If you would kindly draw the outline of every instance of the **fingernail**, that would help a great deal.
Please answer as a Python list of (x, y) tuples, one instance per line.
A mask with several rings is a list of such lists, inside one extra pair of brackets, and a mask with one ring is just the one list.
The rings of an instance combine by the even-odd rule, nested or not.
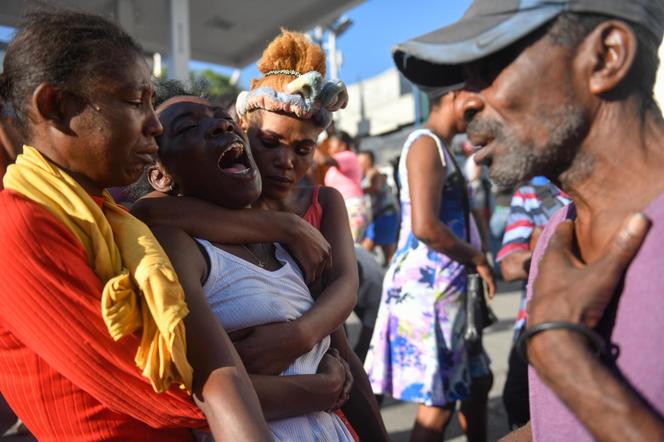
[(643, 230), (647, 228), (649, 222), (647, 218), (644, 214), (639, 212), (634, 214), (630, 216), (628, 223), (626, 227), (626, 231), (629, 235), (636, 236), (642, 234)]

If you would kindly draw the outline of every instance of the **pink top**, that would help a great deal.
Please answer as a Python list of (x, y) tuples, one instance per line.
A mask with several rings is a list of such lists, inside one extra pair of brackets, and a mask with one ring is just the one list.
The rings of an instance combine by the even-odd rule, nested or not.
[[(639, 251), (626, 272), (623, 289), (619, 296), (617, 308), (609, 308), (596, 330), (618, 349), (616, 367), (625, 380), (660, 416), (664, 415), (664, 377), (661, 372), (664, 365), (664, 353), (661, 347), (664, 331), (661, 325), (661, 319), (664, 315), (664, 305), (661, 288), (664, 284), (664, 274), (661, 270), (664, 263), (664, 256), (661, 252), (661, 245), (664, 240), (664, 194), (660, 194), (647, 207), (645, 214), (653, 223)], [(558, 398), (539, 378), (531, 367), (529, 374), (531, 420), (534, 441), (593, 441), (591, 435)], [(555, 228), (565, 219), (576, 219), (576, 211), (573, 204), (556, 212), (542, 234), (533, 255), (528, 287), (528, 300), (532, 297), (532, 287), (538, 272), (538, 266)]]
[(345, 199), (356, 197), (363, 197), (363, 193), (361, 185), (362, 173), (357, 156), (353, 151), (343, 151), (332, 155), (339, 167), (331, 167), (327, 172), (324, 179), (324, 184), (338, 190)]

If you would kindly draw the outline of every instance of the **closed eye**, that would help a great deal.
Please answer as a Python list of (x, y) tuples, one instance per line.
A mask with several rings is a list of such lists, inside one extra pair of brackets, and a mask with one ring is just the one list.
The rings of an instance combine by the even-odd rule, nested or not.
[(274, 148), (279, 146), (279, 141), (272, 139), (261, 138), (263, 137), (260, 138), (262, 144), (267, 148)]
[(199, 126), (196, 124), (186, 124), (177, 128), (175, 132), (176, 135), (181, 135)]

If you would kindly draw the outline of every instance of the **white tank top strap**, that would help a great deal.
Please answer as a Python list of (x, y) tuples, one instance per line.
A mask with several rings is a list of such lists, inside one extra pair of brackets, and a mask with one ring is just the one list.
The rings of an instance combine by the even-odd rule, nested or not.
[(413, 131), (408, 137), (404, 145), (404, 154), (408, 154), (407, 153), (414, 142), (418, 139), (423, 136), (427, 136), (433, 139), (438, 149), (439, 154), (443, 167), (447, 168), (447, 155), (446, 155), (442, 145), (442, 140), (432, 131), (429, 129), (423, 128)]
[(445, 149), (443, 148), (442, 141), (434, 132), (429, 129), (423, 128), (422, 129), (418, 129), (409, 134), (405, 142), (402, 150), (398, 168), (401, 187), (401, 199), (402, 203), (409, 203), (410, 201), (409, 185), (408, 184), (407, 155), (411, 147), (417, 139), (424, 136), (429, 137), (434, 141), (437, 146), (442, 165), (449, 175), (454, 169), (450, 170), (450, 166), (453, 166), (449, 160)]

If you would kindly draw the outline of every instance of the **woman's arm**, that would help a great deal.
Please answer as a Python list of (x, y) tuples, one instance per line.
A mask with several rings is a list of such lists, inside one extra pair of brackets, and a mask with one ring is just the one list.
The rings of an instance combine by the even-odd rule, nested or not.
[(439, 218), (442, 191), (446, 177), (446, 171), (442, 164), (439, 151), (433, 139), (423, 135), (415, 141), (408, 152), (406, 160), (407, 169), (416, 173), (408, 173), (408, 180), (412, 212), (411, 214), (413, 234), (430, 248), (458, 262), (476, 266), (478, 270), (489, 286), (490, 297), (496, 290), (486, 256), (482, 252), (456, 236)]
[(177, 227), (192, 236), (223, 244), (239, 244), (265, 242), (278, 242), (287, 247), (301, 266), (307, 282), (312, 282), (318, 279), (328, 265), (330, 254), (330, 245), (318, 231), (298, 216), (290, 213), (252, 209), (234, 210), (224, 208), (195, 198), (185, 197), (171, 197), (164, 195), (164, 197), (144, 198), (136, 202), (132, 207), (132, 213), (150, 226), (158, 226)]
[(308, 337), (308, 349), (312, 348), (315, 344), (336, 331), (348, 317), (357, 303), (357, 297), (359, 286), (358, 268), (345, 205), (341, 194), (333, 188), (323, 187), (320, 192), (319, 200), (323, 208), (323, 218), (321, 224), (321, 232), (331, 246), (332, 267), (323, 275), (322, 290), (318, 293), (312, 293), (316, 300), (313, 307), (297, 320), (304, 337)]
[(287, 368), (295, 359), (311, 350), (316, 344), (339, 328), (347, 318), (357, 302), (357, 294), (359, 286), (357, 264), (345, 206), (342, 197), (336, 190), (329, 188), (322, 188), (318, 198), (323, 208), (323, 218), (321, 226), (321, 232), (330, 244), (333, 264), (323, 276), (322, 287), (319, 296), (312, 292), (317, 301), (304, 315), (294, 321), (270, 324), (255, 328), (248, 336), (234, 342), (238, 351), (246, 362), (248, 371), (257, 374), (278, 374)]
[(187, 341), (187, 357), (193, 368), (193, 397), (205, 415), (216, 440), (272, 440), (260, 408), (260, 404), (242, 363), (226, 333), (208, 305), (202, 286), (201, 281), (206, 269), (206, 262), (192, 239), (181, 230), (167, 227), (156, 227), (154, 232), (171, 260), (184, 290), (189, 313), (185, 318)]
[(382, 418), (378, 404), (361, 361), (350, 347), (345, 331), (342, 326), (332, 336), (331, 345), (338, 350), (341, 355), (347, 362), (354, 380), (353, 387), (349, 398), (342, 408), (361, 440), (385, 441), (389, 439)]
[(313, 412), (324, 411), (340, 406), (340, 401), (344, 400), (353, 379), (347, 364), (343, 363), (339, 356), (329, 353), (324, 356), (319, 365), (318, 374), (308, 375), (278, 376), (268, 375), (249, 375), (256, 390), (267, 420), (271, 420), (287, 418)]
[(415, 141), (407, 154), (406, 163), (408, 171), (408, 180), (412, 210), (412, 227), (414, 235), (432, 249), (444, 254), (457, 262), (477, 264), (485, 263), (486, 259), (481, 252), (456, 236), (439, 218), (442, 191), (446, 178), (446, 171), (442, 164), (439, 152), (434, 140), (426, 136), (422, 136)]

